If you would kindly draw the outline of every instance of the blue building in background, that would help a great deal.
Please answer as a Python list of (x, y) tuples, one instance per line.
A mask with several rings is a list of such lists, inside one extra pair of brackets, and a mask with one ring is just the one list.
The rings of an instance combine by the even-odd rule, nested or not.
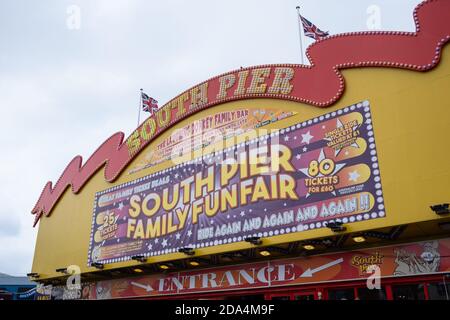
[(36, 292), (36, 284), (28, 280), (28, 277), (24, 276), (24, 277), (11, 276), (6, 274), (0, 273), (0, 300), (34, 300)]

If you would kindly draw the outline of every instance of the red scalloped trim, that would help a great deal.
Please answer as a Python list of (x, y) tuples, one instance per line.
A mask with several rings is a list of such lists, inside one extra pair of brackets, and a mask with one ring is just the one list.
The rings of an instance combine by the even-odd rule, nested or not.
[[(208, 96), (209, 103), (188, 112), (184, 116), (171, 121), (168, 126), (158, 129), (152, 139), (142, 143), (138, 151), (131, 155), (123, 142), (124, 134), (120, 132), (113, 135), (102, 144), (82, 166), (82, 156), (76, 156), (67, 166), (53, 188), (50, 180), (44, 187), (36, 204), (31, 212), (35, 215), (34, 227), (43, 214), (49, 216), (53, 208), (70, 184), (73, 193), (77, 194), (90, 178), (105, 164), (104, 179), (111, 182), (121, 173), (129, 162), (156, 137), (172, 125), (197, 112), (218, 104), (230, 101), (253, 98), (272, 98), (296, 101), (320, 107), (330, 106), (340, 98), (344, 90), (344, 79), (340, 71), (347, 68), (368, 67), (383, 67), (407, 69), (415, 71), (428, 71), (439, 63), (442, 48), (450, 39), (450, 0), (427, 0), (417, 6), (414, 11), (414, 18), (417, 32), (366, 32), (338, 34), (316, 42), (308, 47), (306, 54), (312, 66), (288, 64), (258, 66), (237, 70), (219, 75), (201, 83), (209, 82), (209, 87), (217, 87), (221, 76), (264, 67), (289, 67), (294, 69), (293, 90), (289, 95), (275, 94), (246, 94), (238, 96), (229, 96), (220, 100)], [(175, 97), (176, 99), (190, 89)]]

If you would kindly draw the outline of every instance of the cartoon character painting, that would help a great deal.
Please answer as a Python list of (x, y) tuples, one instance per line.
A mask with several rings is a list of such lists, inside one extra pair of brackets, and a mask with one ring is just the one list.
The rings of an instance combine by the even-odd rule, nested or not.
[(97, 282), (96, 291), (97, 299), (110, 299), (112, 298), (111, 291), (111, 283), (108, 281), (102, 281), (98, 283)]
[(438, 272), (441, 258), (438, 250), (439, 242), (437, 241), (430, 241), (419, 244), (422, 246), (422, 252), (419, 257), (415, 252), (411, 252), (406, 250), (402, 248), (397, 250), (395, 250), (396, 256), (395, 260), (396, 266), (394, 273), (394, 275), (408, 275), (417, 274)]

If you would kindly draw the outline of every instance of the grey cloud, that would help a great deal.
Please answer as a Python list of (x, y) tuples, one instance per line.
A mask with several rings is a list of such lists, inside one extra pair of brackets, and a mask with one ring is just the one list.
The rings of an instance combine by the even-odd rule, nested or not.
[[(117, 131), (124, 131), (127, 135), (136, 127), (139, 87), (163, 104), (191, 86), (218, 74), (244, 66), (272, 63), (300, 63), (297, 19), (295, 10), (298, 0), (231, 0), (224, 2), (205, 0), (183, 1), (179, 0), (157, 1), (133, 0), (71, 0), (51, 1), (17, 0), (0, 2), (0, 140), (4, 152), (0, 158), (0, 198), (3, 208), (0, 212), (0, 242), (8, 241), (9, 247), (0, 247), (0, 272), (26, 273), (30, 268), (37, 229), (32, 228), (33, 217), (30, 212), (46, 181), (56, 181), (67, 164), (75, 155), (81, 154), (85, 160), (104, 140)], [(383, 29), (414, 31), (412, 9), (421, 0), (302, 0), (302, 11), (310, 20), (331, 33), (366, 30), (366, 8), (373, 3), (382, 8)], [(67, 7), (74, 4), (81, 7), (81, 30), (69, 30), (66, 25)]]
[(3, 209), (1, 213), (0, 211), (0, 238), (3, 237), (11, 237), (19, 235), (21, 228), (20, 221), (17, 216), (17, 215), (18, 214), (13, 211), (5, 211)]

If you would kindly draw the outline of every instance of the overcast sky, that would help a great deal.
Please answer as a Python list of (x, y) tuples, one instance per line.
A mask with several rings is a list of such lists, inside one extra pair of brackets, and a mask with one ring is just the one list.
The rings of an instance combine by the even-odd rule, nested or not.
[[(192, 0), (188, 1), (100, 0), (69, 1), (61, 0), (0, 0), (0, 142), (1, 146), (0, 173), (0, 272), (16, 275), (24, 275), (31, 270), (37, 228), (32, 227), (33, 217), (30, 213), (45, 183), (49, 180), (56, 181), (68, 162), (79, 153), (85, 160), (104, 140), (117, 131), (123, 131), (127, 135), (136, 127), (140, 88), (163, 104), (191, 86), (218, 74), (244, 66), (273, 63), (300, 63), (300, 51), (296, 7), (301, 2), (293, 0), (230, 0), (224, 1)], [(421, 0), (302, 0), (302, 15), (330, 34), (367, 30), (370, 26), (385, 30), (415, 31), (411, 11)]]

